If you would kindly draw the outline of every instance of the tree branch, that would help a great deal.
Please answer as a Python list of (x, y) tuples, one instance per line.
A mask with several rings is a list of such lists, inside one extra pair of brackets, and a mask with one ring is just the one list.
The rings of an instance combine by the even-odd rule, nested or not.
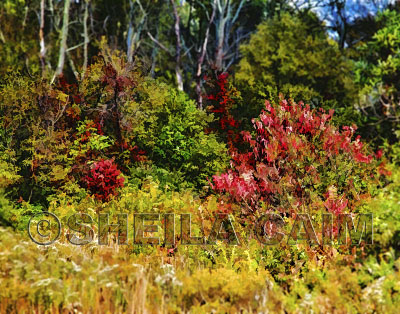
[(167, 48), (165, 46), (152, 36), (150, 32), (147, 32), (147, 34), (153, 42), (157, 44), (158, 46), (169, 54), (172, 55), (171, 51)]

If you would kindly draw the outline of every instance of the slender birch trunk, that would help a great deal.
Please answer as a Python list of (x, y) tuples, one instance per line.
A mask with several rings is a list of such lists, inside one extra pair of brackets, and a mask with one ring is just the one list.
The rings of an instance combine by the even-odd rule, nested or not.
[(127, 36), (127, 56), (128, 62), (132, 62), (133, 58), (133, 40), (134, 34), (133, 17), (134, 5), (132, 0), (129, 0), (130, 9), (129, 16), (129, 24)]
[(45, 41), (44, 36), (45, 16), (45, 0), (41, 0), (40, 7), (40, 28), (39, 33), (40, 47), (40, 51), (39, 56), (42, 69), (42, 75), (44, 75), (46, 71), (45, 59), (46, 51)]
[(241, 0), (238, 6), (234, 15), (233, 14), (234, 6), (231, 0), (217, 0), (218, 17), (216, 25), (216, 41), (215, 64), (216, 68), (221, 71), (225, 71), (226, 70), (224, 62), (228, 48), (228, 43), (230, 38), (230, 34), (233, 26), (238, 18), (241, 11), (244, 5), (245, 0)]
[(219, 17), (216, 29), (216, 38), (217, 44), (216, 42), (215, 61), (215, 65), (218, 70), (222, 69), (223, 56), (224, 52), (223, 45), (224, 45), (225, 27), (226, 22), (229, 17), (228, 12), (227, 14), (226, 9), (229, 4), (229, 0), (218, 0), (217, 5), (219, 13)]
[[(155, 77), (156, 57), (157, 59), (158, 49), (158, 45), (154, 45), (153, 49), (152, 50), (152, 56), (151, 54), (152, 61), (150, 73), (153, 78)], [(159, 32), (159, 27), (157, 24), (156, 33), (156, 39), (158, 42)]]
[(140, 1), (141, 0), (136, 0), (136, 3), (142, 14), (141, 20), (137, 24), (136, 31), (134, 25), (134, 5), (132, 0), (128, 1), (130, 2), (129, 25), (127, 37), (127, 56), (128, 62), (132, 63), (137, 50), (139, 48), (140, 42), (141, 33), (144, 26), (147, 18), (147, 14), (144, 9)]
[(61, 30), (59, 56), (58, 63), (52, 82), (54, 82), (55, 78), (60, 75), (63, 71), (65, 60), (67, 48), (68, 26), (69, 28), (69, 12), (71, 0), (64, 0), (63, 21), (63, 25)]
[(176, 61), (175, 70), (178, 88), (178, 90), (183, 91), (183, 82), (181, 66), (181, 50), (182, 46), (181, 44), (180, 23), (180, 19), (174, 0), (170, 0), (173, 8), (173, 12), (175, 20), (175, 26), (174, 26), (176, 38), (176, 52), (175, 57)]
[(209, 34), (211, 26), (214, 20), (216, 8), (216, 1), (218, 0), (214, 0), (213, 3), (213, 9), (212, 14), (209, 21), (208, 26), (206, 30), (204, 41), (199, 55), (197, 64), (196, 81), (196, 86), (197, 100), (198, 106), (201, 110), (203, 107), (203, 100), (201, 87), (202, 67), (206, 53), (207, 49)]
[(87, 24), (89, 13), (88, 15), (89, 5), (89, 0), (86, 0), (85, 3), (85, 7), (83, 24), (84, 32), (84, 53), (83, 72), (83, 76), (85, 76), (88, 64), (88, 45), (90, 41), (89, 38), (88, 28)]

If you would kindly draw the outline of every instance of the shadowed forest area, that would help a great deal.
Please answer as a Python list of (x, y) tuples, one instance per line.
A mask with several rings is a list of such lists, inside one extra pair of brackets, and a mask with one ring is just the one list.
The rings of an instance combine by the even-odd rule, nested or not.
[(400, 2), (386, 0), (69, 0), (1, 0), (0, 5), (0, 313), (398, 313), (400, 299)]

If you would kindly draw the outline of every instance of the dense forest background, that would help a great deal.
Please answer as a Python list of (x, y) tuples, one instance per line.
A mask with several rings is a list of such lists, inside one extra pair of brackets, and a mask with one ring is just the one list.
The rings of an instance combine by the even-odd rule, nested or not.
[[(395, 313), (399, 305), (400, 194), (400, 2), (379, 0), (205, 0), (2, 0), (0, 10), (0, 313), (38, 312), (225, 313), (247, 312), (324, 313)], [(133, 226), (133, 213), (176, 214), (176, 241), (153, 246), (118, 246), (119, 235), (109, 225), (102, 229), (96, 215), (108, 213), (111, 224), (119, 213), (129, 213), (129, 226)], [(36, 246), (27, 235), (28, 221), (49, 211), (57, 215), (63, 225), (60, 240), (49, 246)], [(215, 217), (229, 214), (241, 244), (229, 246), (229, 233), (216, 232)], [(201, 246), (185, 246), (185, 230), (182, 213), (191, 213), (192, 233)], [(160, 238), (167, 237), (165, 218), (154, 219)], [(373, 216), (374, 244), (361, 217)], [(57, 223), (39, 226), (52, 234), (57, 234)], [(265, 215), (275, 215), (275, 223), (259, 225)], [(96, 246), (103, 232), (110, 231), (105, 246)], [(122, 237), (133, 240), (132, 227)], [(309, 224), (303, 213), (313, 218), (314, 230)], [(79, 238), (83, 246), (70, 245)], [(345, 230), (351, 237), (340, 238)]]
[(260, 99), (275, 97), (279, 94), (316, 105), (337, 109), (345, 122), (356, 122), (361, 128), (367, 124), (373, 128), (364, 131), (368, 138), (381, 144), (382, 137), (394, 141), (394, 124), (397, 116), (394, 104), (396, 99), (397, 35), (398, 4), (394, 1), (180, 1), (6, 1), (1, 3), (0, 41), (3, 45), (0, 59), (2, 78), (11, 72), (42, 78), (54, 83), (60, 74), (70, 83), (80, 81), (106, 43), (111, 51), (118, 51), (125, 54), (129, 64), (139, 67), (144, 74), (185, 92), (197, 102), (198, 108), (204, 108), (205, 74), (229, 72), (242, 95), (235, 108), (238, 118), (250, 118), (259, 113)]

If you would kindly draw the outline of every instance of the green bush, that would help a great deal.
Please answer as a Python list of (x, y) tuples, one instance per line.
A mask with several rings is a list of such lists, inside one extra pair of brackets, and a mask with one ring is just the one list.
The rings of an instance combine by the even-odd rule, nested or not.
[[(314, 106), (339, 109), (354, 118), (352, 104), (355, 94), (354, 86), (351, 75), (351, 63), (333, 40), (329, 38), (319, 20), (311, 13), (302, 16), (290, 15), (286, 13), (269, 20), (259, 25), (257, 32), (251, 36), (249, 42), (241, 47), (242, 58), (239, 64), (235, 77), (243, 98), (240, 110), (249, 118), (255, 116), (261, 109), (262, 100), (267, 99), (277, 101), (281, 92), (285, 98), (292, 98), (296, 101), (302, 100)], [(341, 121), (347, 125), (349, 122)]]
[[(127, 64), (124, 57), (113, 54), (98, 58), (90, 67), (82, 80), (75, 83), (69, 83), (61, 76), (53, 86), (42, 79), (31, 78), (18, 73), (9, 75), (3, 79), (0, 88), (0, 133), (0, 155), (11, 159), (7, 162), (16, 169), (15, 174), (20, 180), (17, 184), (8, 184), (7, 189), (11, 198), (16, 200), (21, 197), (26, 200), (48, 206), (47, 198), (57, 191), (71, 191), (70, 187), (79, 182), (92, 163), (104, 159), (113, 159), (121, 171), (128, 173), (130, 168), (137, 168), (143, 163), (148, 163), (147, 168), (156, 167), (161, 182), (166, 178), (172, 188), (190, 187), (200, 189), (207, 184), (207, 178), (218, 172), (223, 171), (228, 161), (225, 144), (219, 142), (214, 134), (206, 133), (209, 123), (213, 121), (213, 116), (197, 108), (195, 102), (191, 100), (182, 92), (178, 92), (171, 87), (143, 75), (140, 68)], [(0, 180), (12, 179), (8, 173), (4, 172)]]
[(395, 10), (387, 10), (378, 14), (375, 22), (380, 26), (369, 41), (359, 43), (356, 49), (357, 56), (355, 62), (355, 82), (359, 90), (359, 98), (357, 102), (357, 106), (364, 116), (364, 132), (369, 139), (377, 144), (381, 144), (385, 138), (391, 143), (395, 143), (399, 138), (398, 133), (398, 120), (400, 116), (398, 105), (400, 98), (399, 88), (400, 80), (400, 58), (399, 54), (400, 44), (400, 40), (398, 35), (400, 31), (400, 13)]

